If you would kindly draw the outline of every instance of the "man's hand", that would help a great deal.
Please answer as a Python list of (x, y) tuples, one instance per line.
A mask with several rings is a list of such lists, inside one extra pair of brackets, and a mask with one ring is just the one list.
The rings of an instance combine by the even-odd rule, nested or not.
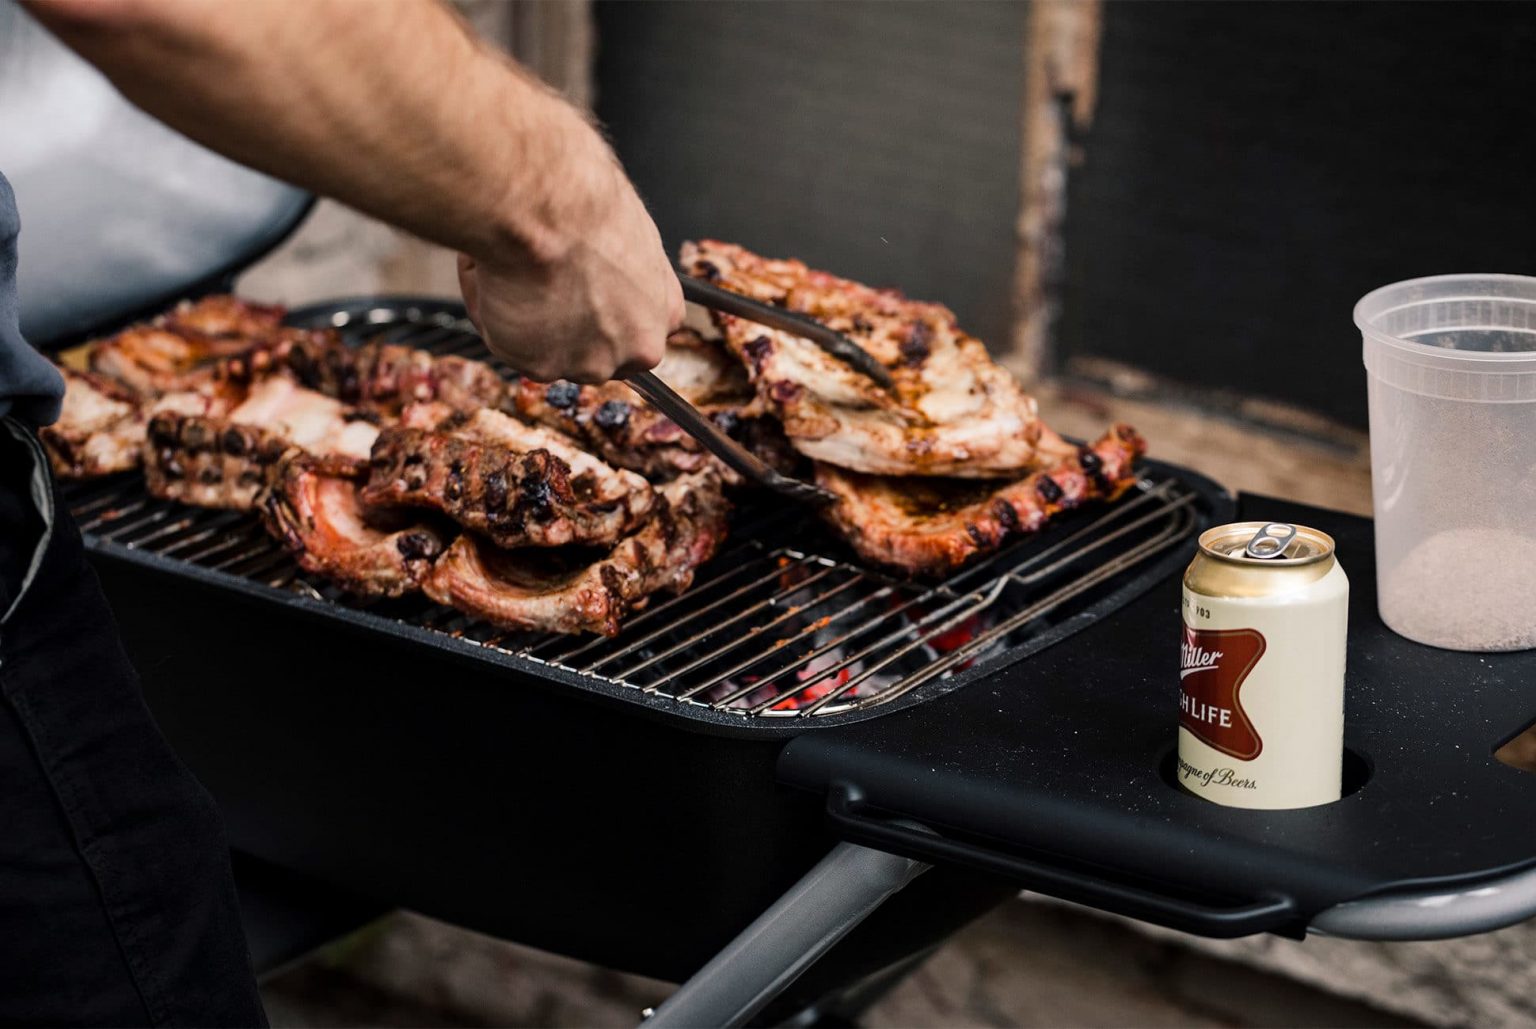
[(595, 383), (650, 368), (662, 360), (666, 335), (682, 323), (684, 308), (680, 285), (660, 243), (659, 232), (627, 179), (614, 162), (610, 176), (597, 176), (589, 209), (581, 219), (573, 216), (557, 242), (534, 247), (515, 245), (508, 254), (479, 258), (461, 254), (458, 274), (469, 313), (491, 350), (513, 367), (539, 380), (566, 378)]
[(459, 270), (467, 304), (493, 351), (527, 374), (595, 381), (653, 366), (661, 357), (667, 332), (682, 322), (682, 297), (654, 224), (604, 141), (580, 113), (471, 33), (446, 6), (433, 0), (362, 4), (347, 0), (212, 4), (193, 0), (25, 0), (29, 9), (61, 39), (105, 72), (128, 98), (166, 123), (228, 157), (340, 201), (465, 254)]

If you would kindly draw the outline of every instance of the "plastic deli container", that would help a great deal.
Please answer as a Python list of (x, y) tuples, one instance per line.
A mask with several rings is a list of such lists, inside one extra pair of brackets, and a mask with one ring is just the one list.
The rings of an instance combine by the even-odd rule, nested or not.
[(1501, 274), (1465, 274), (1414, 279), (1379, 288), (1359, 300), (1353, 316), (1362, 333), (1367, 373), (1380, 615), (1389, 627), (1410, 639), (1445, 648), (1483, 652), (1536, 647), (1536, 278)]

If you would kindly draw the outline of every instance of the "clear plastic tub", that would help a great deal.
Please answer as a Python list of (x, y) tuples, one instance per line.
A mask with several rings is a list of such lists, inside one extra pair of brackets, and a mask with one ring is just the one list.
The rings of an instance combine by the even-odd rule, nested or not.
[(1367, 371), (1380, 616), (1394, 631), (1417, 641), (1451, 649), (1481, 651), (1526, 649), (1536, 645), (1536, 277), (1468, 273), (1407, 280), (1368, 293), (1355, 307), (1354, 318), (1361, 331)]

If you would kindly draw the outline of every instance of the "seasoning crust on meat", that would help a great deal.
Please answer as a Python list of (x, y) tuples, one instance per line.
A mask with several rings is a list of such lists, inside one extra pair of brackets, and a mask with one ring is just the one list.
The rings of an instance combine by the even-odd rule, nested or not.
[(661, 487), (653, 514), (643, 527), (601, 556), (544, 550), (505, 550), (469, 533), (461, 536), (435, 564), (422, 589), (430, 598), (505, 629), (538, 630), (571, 633), (588, 631), (615, 636), (625, 615), (644, 606), (652, 593), (684, 591), (691, 583), (695, 569), (714, 554), (726, 535), (728, 507), (717, 476), (708, 471), (680, 477)]
[(1008, 483), (878, 477), (818, 464), (815, 481), (835, 494), (838, 499), (823, 512), (826, 519), (864, 560), (912, 573), (939, 574), (954, 570), (980, 554), (993, 551), (1014, 537), (1039, 531), (1053, 516), (1092, 500), (1115, 500), (1135, 483), (1134, 463), (1145, 451), (1145, 442), (1131, 427), (1118, 424), (1092, 445), (1080, 449), (1045, 468)]
[(111, 337), (88, 345), (87, 361), (92, 371), (115, 380), (145, 400), (167, 391), (187, 390), (205, 378), (216, 363), (305, 334), (305, 330), (285, 329), (281, 324), (286, 309), (278, 306), (258, 305), (223, 294), (183, 303), (151, 321), (136, 324)]
[(293, 553), (301, 567), (309, 572), (323, 575), (354, 594), (367, 597), (395, 597), (417, 590), (446, 544), (438, 530), (404, 516), (384, 517), (367, 511), (361, 502), (357, 482), (347, 475), (339, 474), (314, 457), (292, 449), (281, 455), (271, 471), (271, 486), (261, 505), (262, 519), (269, 532)]
[(259, 375), (273, 366), (287, 370), (304, 386), (358, 408), (376, 412), (385, 417), (397, 417), (408, 405), (426, 402), (441, 402), (454, 410), (472, 412), (484, 407), (496, 408), (504, 401), (508, 385), (488, 363), (451, 355), (441, 356), (409, 346), (379, 342), (350, 346), (334, 335), (310, 335), (292, 340), (266, 353), (253, 355), (253, 372)]
[(550, 430), (528, 426), (498, 412), (482, 410), (471, 416), (454, 414), (429, 430), (402, 424), (385, 428), (372, 448), (371, 473), (361, 496), (371, 506), (411, 506), (435, 509), (504, 547), (611, 544), (641, 524), (651, 511), (655, 496), (647, 480), (631, 472), (612, 468)]
[(873, 474), (986, 478), (1019, 474), (1035, 467), (1044, 430), (1034, 401), (1005, 369), (993, 362), (983, 343), (960, 329), (952, 312), (941, 305), (909, 300), (894, 290), (878, 290), (810, 268), (798, 261), (765, 259), (736, 245), (707, 240), (683, 245), (681, 260), (688, 273), (757, 300), (805, 314), (849, 337), (890, 370), (895, 387), (884, 389), (805, 339), (730, 315), (714, 314), (729, 347), (744, 364), (763, 404), (782, 421), (785, 434), (800, 452), (818, 461)]
[(293, 447), (327, 460), (332, 468), (365, 468), (378, 428), (335, 399), (305, 388), (284, 376), (272, 376), (225, 393), (214, 411), (204, 413), (160, 412), (151, 418), (142, 453), (147, 488), (153, 495), (197, 506), (232, 509), (253, 508), (266, 480), (266, 469), (285, 451)]

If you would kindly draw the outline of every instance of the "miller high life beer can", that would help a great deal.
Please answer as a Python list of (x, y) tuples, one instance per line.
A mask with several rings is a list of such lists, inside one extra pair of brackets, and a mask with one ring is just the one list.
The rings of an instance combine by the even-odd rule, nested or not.
[(1271, 809), (1300, 808), (1340, 799), (1343, 751), (1343, 696), (1346, 652), (1348, 580), (1335, 558), (1333, 538), (1315, 529), (1282, 523), (1244, 522), (1209, 529), (1199, 537), (1199, 551), (1184, 575), (1183, 588), (1177, 781), (1184, 789), (1210, 801), (1236, 807)]

